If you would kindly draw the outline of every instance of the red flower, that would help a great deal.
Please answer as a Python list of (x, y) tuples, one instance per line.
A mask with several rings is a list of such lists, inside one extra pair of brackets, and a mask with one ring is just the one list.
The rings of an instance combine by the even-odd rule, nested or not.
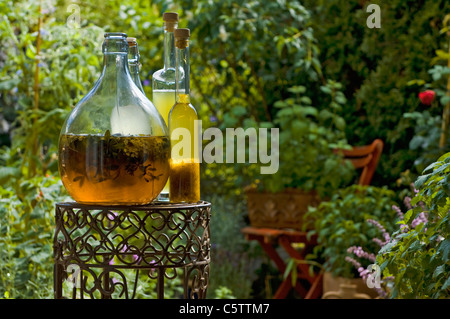
[(423, 92), (421, 92), (419, 93), (419, 97), (422, 103), (422, 104), (427, 105), (431, 105), (435, 97), (435, 92), (432, 90), (427, 90)]

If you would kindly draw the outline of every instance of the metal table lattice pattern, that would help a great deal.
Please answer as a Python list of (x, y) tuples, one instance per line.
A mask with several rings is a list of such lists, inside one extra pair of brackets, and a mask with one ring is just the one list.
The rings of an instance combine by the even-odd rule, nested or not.
[[(210, 253), (210, 203), (203, 201), (192, 204), (176, 204), (157, 202), (143, 206), (101, 206), (83, 205), (72, 202), (57, 203), (55, 220), (56, 228), (54, 239), (54, 294), (56, 299), (65, 298), (79, 299), (88, 298), (113, 298), (124, 299), (147, 298), (197, 298), (202, 299), (206, 297), (209, 275)], [(170, 292), (174, 289), (164, 289), (169, 284), (177, 284), (178, 295), (164, 296)]]

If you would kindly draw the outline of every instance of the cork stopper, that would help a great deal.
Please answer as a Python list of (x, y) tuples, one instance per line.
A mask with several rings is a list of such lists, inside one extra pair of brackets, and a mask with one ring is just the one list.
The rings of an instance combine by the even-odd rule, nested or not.
[(178, 13), (174, 12), (167, 12), (163, 13), (163, 21), (173, 21), (177, 22), (178, 20)]
[(175, 30), (174, 34), (175, 38), (183, 38), (188, 39), (190, 36), (190, 29), (186, 28), (179, 28)]
[(175, 46), (178, 48), (182, 49), (188, 47), (189, 45), (190, 29), (184, 28), (179, 28), (174, 31), (175, 42)]
[(164, 27), (165, 31), (172, 32), (176, 29), (178, 21), (178, 13), (174, 12), (164, 12), (163, 15)]
[(129, 47), (134, 46), (138, 45), (137, 44), (136, 38), (132, 37), (127, 37), (127, 42), (129, 46)]

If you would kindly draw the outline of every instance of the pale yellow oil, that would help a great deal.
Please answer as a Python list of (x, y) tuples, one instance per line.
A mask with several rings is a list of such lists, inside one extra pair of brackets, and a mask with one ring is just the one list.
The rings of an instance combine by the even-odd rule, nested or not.
[[(165, 122), (168, 126), (168, 119), (170, 111), (175, 104), (175, 90), (153, 90), (153, 102), (158, 111), (161, 115)], [(161, 193), (169, 193), (169, 189), (170, 177)]]
[[(199, 156), (198, 151), (195, 146), (198, 141), (198, 133), (195, 127), (198, 117), (194, 107), (190, 104), (188, 95), (180, 94), (177, 102), (171, 110), (169, 118), (169, 124), (172, 152), (169, 177), (170, 179), (170, 188), (169, 197), (171, 202), (198, 202), (200, 199), (200, 175)], [(172, 133), (179, 128), (186, 129), (190, 134), (189, 138), (185, 136), (175, 139)], [(182, 148), (183, 151), (174, 153), (174, 149), (179, 150)]]

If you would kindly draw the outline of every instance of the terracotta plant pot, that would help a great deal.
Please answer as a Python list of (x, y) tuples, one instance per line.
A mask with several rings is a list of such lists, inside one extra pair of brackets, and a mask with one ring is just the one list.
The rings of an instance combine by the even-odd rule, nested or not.
[(258, 227), (281, 228), (287, 228), (301, 230), (304, 224), (303, 216), (307, 211), (309, 206), (318, 206), (319, 200), (314, 191), (306, 192), (296, 189), (287, 189), (282, 192), (273, 193), (269, 192), (260, 192), (252, 187), (245, 190), (247, 198), (247, 204), (250, 223), (253, 226)]
[(378, 297), (378, 293), (373, 289), (368, 287), (365, 282), (362, 278), (353, 278), (335, 277), (329, 272), (325, 272), (323, 278), (323, 290), (322, 299), (373, 299)]

